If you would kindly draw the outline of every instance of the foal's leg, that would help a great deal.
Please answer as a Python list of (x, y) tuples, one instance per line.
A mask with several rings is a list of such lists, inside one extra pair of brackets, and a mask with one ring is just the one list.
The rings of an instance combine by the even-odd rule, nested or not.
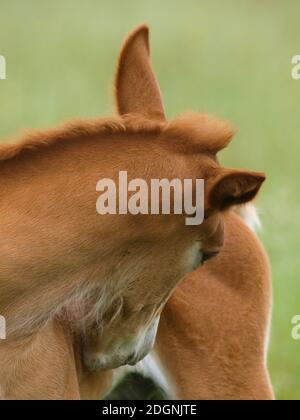
[(266, 353), (271, 296), (269, 264), (262, 248), (254, 234), (234, 215), (228, 215), (226, 225), (226, 241), (225, 248), (219, 256), (188, 277), (176, 290), (163, 312), (157, 339), (156, 353), (174, 391), (176, 398), (189, 399), (273, 399), (273, 393), (266, 366)]

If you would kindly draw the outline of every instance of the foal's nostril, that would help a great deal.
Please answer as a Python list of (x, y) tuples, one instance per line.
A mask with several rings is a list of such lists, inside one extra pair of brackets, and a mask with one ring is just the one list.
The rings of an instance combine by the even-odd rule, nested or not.
[(218, 250), (217, 252), (203, 252), (203, 257), (202, 262), (204, 263), (210, 260), (215, 257), (219, 254)]

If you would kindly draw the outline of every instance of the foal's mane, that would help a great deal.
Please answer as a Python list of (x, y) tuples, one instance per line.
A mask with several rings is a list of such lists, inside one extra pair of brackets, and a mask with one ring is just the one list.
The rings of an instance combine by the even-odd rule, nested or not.
[(68, 122), (58, 127), (44, 130), (32, 130), (27, 132), (19, 139), (5, 143), (0, 145), (0, 163), (17, 158), (27, 151), (39, 150), (50, 147), (58, 143), (74, 141), (95, 136), (119, 134), (140, 134), (141, 136), (162, 134), (174, 140), (177, 140), (186, 147), (202, 151), (215, 153), (226, 147), (235, 133), (235, 131), (229, 124), (209, 115), (205, 114), (189, 113), (168, 122), (152, 120), (134, 114), (107, 118), (85, 119), (79, 119)]

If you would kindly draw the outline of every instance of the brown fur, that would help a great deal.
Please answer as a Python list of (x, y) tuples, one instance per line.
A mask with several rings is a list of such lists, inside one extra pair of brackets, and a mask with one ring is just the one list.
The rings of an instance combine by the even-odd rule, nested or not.
[[(264, 251), (257, 239), (237, 216), (231, 213), (226, 219), (226, 239), (224, 247), (220, 255), (186, 278), (177, 289), (163, 311), (155, 349), (155, 353), (175, 392), (175, 397), (185, 399), (274, 399), (266, 367), (265, 357), (271, 302), (271, 292), (269, 264)], [(5, 397), (31, 399), (41, 398), (46, 399), (98, 399), (111, 388), (113, 371), (94, 374), (85, 370), (81, 363), (81, 347), (78, 343), (70, 341), (69, 335), (58, 321), (51, 324), (36, 337), (38, 347), (30, 349), (24, 363), (19, 355), (19, 365), (15, 375), (23, 379), (16, 382), (14, 375), (11, 392)], [(77, 373), (71, 368), (75, 364), (74, 348), (77, 362)], [(17, 349), (15, 343), (13, 349), (8, 348), (6, 354)], [(20, 352), (23, 356), (24, 341)], [(9, 358), (3, 361), (8, 364)]]
[(29, 132), (16, 141), (10, 140), (8, 143), (0, 144), (0, 161), (2, 162), (17, 158), (26, 153), (36, 153), (46, 148), (55, 147), (58, 143), (60, 146), (64, 143), (82, 141), (87, 138), (96, 137), (100, 140), (105, 136), (131, 136), (138, 135), (142, 137), (157, 136), (164, 136), (172, 141), (172, 149), (177, 148), (184, 153), (211, 153), (215, 154), (227, 146), (235, 133), (229, 124), (222, 121), (212, 116), (204, 114), (188, 113), (180, 116), (169, 122), (162, 122), (154, 120), (147, 120), (144, 115), (134, 114), (130, 114), (114, 117), (72, 121), (64, 124), (57, 128), (53, 128), (46, 130), (37, 130)]
[(156, 353), (177, 399), (197, 399), (214, 400), (218, 399), (245, 400), (273, 399), (274, 397), (266, 365), (266, 353), (270, 318), (271, 298), (270, 267), (265, 252), (256, 237), (237, 216), (232, 213), (226, 217), (226, 232), (224, 248), (218, 257), (208, 262), (196, 272), (188, 276), (176, 290), (163, 312), (157, 338)]
[[(195, 267), (195, 251), (219, 253), (224, 241), (224, 210), (237, 204), (247, 202), (256, 195), (265, 179), (264, 174), (224, 169), (219, 164), (215, 154), (228, 144), (234, 132), (228, 125), (207, 116), (185, 116), (170, 122), (166, 122), (162, 101), (149, 58), (148, 28), (141, 26), (128, 37), (121, 53), (116, 82), (119, 117), (94, 121), (74, 122), (64, 127), (26, 135), (19, 144), (1, 146), (0, 157), (0, 174), (2, 193), (0, 204), (1, 267), (0, 274), (0, 313), (7, 318), (8, 339), (0, 344), (0, 397), (5, 398), (72, 398), (96, 396), (110, 378), (109, 371), (97, 374), (88, 370), (95, 369), (99, 360), (112, 360), (104, 367), (116, 367), (132, 359), (116, 358), (123, 353), (118, 350), (137, 338), (157, 318), (179, 281)], [(130, 178), (142, 178), (149, 182), (153, 178), (205, 179), (206, 185), (206, 221), (200, 226), (184, 226), (185, 215), (154, 216), (110, 215), (100, 217), (95, 210), (97, 195), (95, 189), (97, 181), (102, 178), (117, 179), (118, 172), (126, 169)], [(43, 386), (45, 376), (49, 384)]]

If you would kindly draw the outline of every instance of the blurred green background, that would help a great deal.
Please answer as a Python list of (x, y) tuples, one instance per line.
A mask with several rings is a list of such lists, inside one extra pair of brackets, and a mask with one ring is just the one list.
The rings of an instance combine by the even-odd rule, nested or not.
[(191, 109), (211, 112), (228, 119), (240, 128), (240, 134), (222, 157), (227, 165), (267, 171), (268, 179), (259, 202), (263, 224), (262, 238), (271, 258), (274, 283), (274, 307), (269, 364), (277, 397), (281, 399), (300, 399), (300, 343), (291, 339), (291, 317), (300, 313), (300, 289), (299, 285), (300, 261), (299, 186), (300, 82), (291, 78), (291, 57), (300, 53), (299, 0), (263, 0), (187, 0), (183, 2), (167, 0), (85, 0), (0, 0), (0, 55), (5, 55), (7, 62), (7, 80), (0, 82), (0, 135), (3, 140), (28, 127), (47, 127), (75, 116), (95, 116), (109, 113), (113, 108), (111, 84), (116, 60), (121, 42), (128, 30), (145, 21), (151, 25), (153, 60), (160, 82), (169, 116)]

